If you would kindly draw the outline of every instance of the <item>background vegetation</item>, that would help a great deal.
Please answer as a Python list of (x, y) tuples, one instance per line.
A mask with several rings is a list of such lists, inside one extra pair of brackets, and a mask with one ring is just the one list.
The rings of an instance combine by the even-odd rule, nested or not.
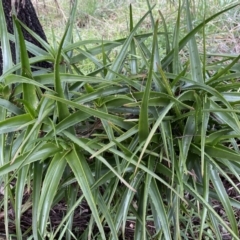
[[(135, 1), (129, 6), (121, 1), (92, 1), (87, 5), (80, 1), (74, 1), (71, 8), (66, 2), (54, 1), (37, 2), (36, 7), (50, 42), (44, 42), (32, 33), (42, 44), (44, 51), (22, 40), (21, 27), (28, 28), (15, 19), (15, 23), (18, 33), (15, 37), (22, 61), (13, 66), (12, 61), (4, 61), (4, 72), (0, 79), (1, 86), (0, 93), (0, 181), (1, 185), (0, 208), (0, 219), (4, 219), (4, 235), (22, 239), (27, 236), (31, 239), (118, 239), (239, 239), (239, 175), (240, 169), (239, 139), (240, 135), (239, 110), (240, 97), (239, 90), (239, 5), (225, 1), (167, 1)], [(29, 65), (39, 61), (52, 61), (53, 69), (33, 69)], [(5, 24), (1, 21), (2, 47), (10, 57)], [(38, 55), (28, 60), (26, 49)], [(59, 212), (57, 221), (53, 218), (55, 212)], [(25, 216), (31, 221), (28, 226)]]

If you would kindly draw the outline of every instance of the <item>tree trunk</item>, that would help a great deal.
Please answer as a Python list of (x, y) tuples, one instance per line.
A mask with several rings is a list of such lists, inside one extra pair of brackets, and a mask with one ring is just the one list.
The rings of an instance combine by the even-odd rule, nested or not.
[[(26, 25), (33, 31), (39, 35), (43, 40), (47, 41), (46, 36), (44, 32), (37, 16), (31, 0), (20, 0), (16, 1), (15, 6), (17, 14), (18, 19), (24, 23)], [(13, 22), (11, 14), (12, 10), (11, 4), (11, 0), (2, 0), (2, 3), (5, 15), (7, 26), (8, 31), (13, 34)], [(38, 41), (31, 36), (26, 30), (22, 28), (23, 34), (25, 39), (30, 42), (39, 47), (41, 47), (41, 46)], [(14, 43), (10, 42), (11, 47), (12, 55), (14, 63), (16, 63), (16, 59), (15, 48)], [(47, 62), (41, 62), (34, 65), (40, 67), (47, 68), (51, 67), (51, 64)], [(0, 47), (0, 76), (2, 73), (2, 52)], [(29, 52), (29, 57), (33, 57), (34, 56), (30, 53)]]

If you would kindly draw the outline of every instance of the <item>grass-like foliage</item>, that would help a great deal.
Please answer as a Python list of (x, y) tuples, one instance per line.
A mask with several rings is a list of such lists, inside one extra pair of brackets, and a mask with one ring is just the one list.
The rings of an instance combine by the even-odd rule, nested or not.
[[(236, 213), (240, 208), (240, 202), (230, 197), (225, 184), (239, 194), (240, 155), (239, 142), (240, 135), (239, 84), (238, 80), (240, 76), (238, 65), (239, 57), (229, 55), (221, 56), (213, 63), (209, 64), (205, 47), (205, 26), (218, 16), (236, 6), (230, 6), (194, 26), (189, 1), (185, 0), (180, 5), (173, 34), (169, 33), (163, 13), (159, 13), (160, 22), (165, 26), (165, 32), (159, 32), (159, 22), (154, 19), (151, 5), (143, 17), (135, 24), (133, 20), (133, 10), (130, 6), (129, 15), (130, 31), (127, 38), (111, 41), (95, 40), (72, 42), (72, 35), (77, 6), (77, 1), (73, 3), (71, 15), (61, 42), (50, 46), (14, 17), (14, 24), (18, 34), (14, 36), (6, 35), (6, 21), (0, 21), (2, 50), (4, 55), (10, 57), (9, 38), (15, 41), (20, 54), (20, 62), (14, 66), (8, 57), (3, 57), (4, 72), (0, 79), (0, 186), (4, 186), (0, 203), (0, 212), (4, 213), (5, 234), (9, 236), (9, 225), (12, 221), (9, 217), (9, 210), (13, 212), (17, 240), (29, 235), (34, 239), (113, 239), (124, 239), (130, 226), (134, 235), (131, 239), (223, 239), (223, 233), (239, 240), (239, 232)], [(91, 212), (84, 230), (77, 234), (74, 224), (75, 209), (86, 201)], [(68, 207), (58, 226), (51, 226), (50, 213), (59, 202), (63, 202)], [(22, 27), (30, 32), (42, 45), (45, 50), (40, 49), (25, 41), (21, 31)], [(23, 232), (21, 218), (30, 208), (32, 213), (32, 227)], [(53, 70), (45, 69), (34, 71), (31, 65), (40, 61), (48, 61), (53, 63)], [(150, 16), (152, 23), (152, 32), (142, 34), (138, 32), (142, 22)], [(79, 67), (81, 62), (86, 59), (95, 66), (95, 70), (84, 75)], [(203, 47), (199, 51), (195, 34), (202, 35)], [(166, 52), (164, 56), (159, 54), (159, 44), (165, 42)], [(180, 54), (183, 50), (188, 53), (189, 59), (182, 59)], [(182, 38), (181, 26), (187, 26), (187, 34)], [(37, 57), (28, 58), (27, 50), (33, 53)], [(216, 205), (220, 205), (224, 213), (220, 214)], [(0, 16), (4, 15), (0, 2)]]

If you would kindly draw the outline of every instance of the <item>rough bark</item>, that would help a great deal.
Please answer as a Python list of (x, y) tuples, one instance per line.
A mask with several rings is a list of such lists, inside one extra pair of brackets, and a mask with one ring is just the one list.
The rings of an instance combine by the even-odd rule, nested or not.
[[(37, 16), (31, 0), (20, 0), (15, 3), (15, 7), (17, 12), (17, 16), (20, 21), (21, 21), (37, 34), (43, 39), (47, 42), (46, 36), (41, 25)], [(2, 0), (2, 3), (5, 15), (7, 26), (8, 31), (13, 34), (13, 22), (11, 14), (12, 10), (11, 4), (11, 0)], [(36, 40), (24, 29), (22, 29), (24, 36), (25, 39), (30, 42), (39, 47), (41, 47), (40, 43)], [(51, 67), (51, 64), (47, 62), (41, 62), (34, 65), (37, 66), (47, 68)], [(15, 49), (14, 43), (11, 42), (11, 49), (12, 53), (13, 61), (16, 62), (16, 58)], [(0, 76), (2, 73), (2, 52), (0, 47)], [(29, 53), (29, 57), (32, 57), (33, 55)]]

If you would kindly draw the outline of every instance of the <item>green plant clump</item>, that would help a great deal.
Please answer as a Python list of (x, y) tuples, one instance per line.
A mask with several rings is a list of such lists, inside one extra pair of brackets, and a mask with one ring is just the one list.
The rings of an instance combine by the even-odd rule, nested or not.
[[(222, 235), (239, 240), (239, 231), (237, 213), (240, 208), (240, 202), (229, 194), (228, 188), (239, 194), (240, 154), (239, 144), (240, 134), (239, 56), (229, 55), (218, 55), (218, 60), (213, 63), (207, 61), (205, 28), (213, 19), (238, 5), (232, 5), (206, 19), (194, 27), (189, 1), (185, 0), (179, 7), (174, 32), (170, 36), (163, 13), (159, 12), (159, 17), (166, 30), (159, 32), (159, 22), (154, 19), (152, 8), (148, 2), (149, 9), (135, 26), (133, 22), (133, 11), (131, 7), (129, 16), (130, 30), (128, 37), (114, 41), (96, 40), (88, 40), (72, 42), (72, 35), (76, 13), (77, 0), (73, 3), (71, 15), (60, 43), (55, 42), (52, 46), (42, 40), (18, 20), (14, 18), (14, 23), (17, 30), (16, 45), (20, 52), (21, 61), (15, 65), (3, 58), (4, 71), (0, 79), (0, 186), (2, 195), (0, 197), (0, 213), (4, 214), (5, 234), (22, 240), (27, 236), (33, 239), (128, 239), (128, 234), (132, 234), (130, 239), (224, 239)], [(74, 223), (76, 212), (81, 215), (79, 208), (84, 202), (88, 205), (90, 213), (85, 228), (78, 232)], [(51, 210), (62, 201), (67, 207), (58, 226), (51, 225)], [(11, 55), (6, 30), (6, 23), (1, 20), (0, 25), (2, 47), (4, 54)], [(21, 31), (23, 27), (40, 42), (45, 50), (40, 50), (27, 42), (25, 44)], [(48, 61), (54, 64), (53, 70), (42, 69), (33, 73), (30, 65), (40, 61)], [(150, 16), (153, 31), (137, 34), (142, 22)], [(81, 73), (80, 63), (86, 59), (94, 65), (95, 69), (87, 74)], [(32, 214), (31, 218), (32, 226), (25, 230), (21, 218), (30, 209)], [(200, 52), (196, 40), (196, 34), (202, 34), (203, 47)], [(166, 55), (159, 54), (159, 42), (165, 42)], [(187, 25), (187, 35), (180, 37), (180, 28)], [(34, 53), (39, 52), (37, 56), (29, 59), (26, 50)], [(188, 52), (188, 59), (182, 59), (180, 54), (182, 50)], [(111, 54), (116, 48), (121, 49), (113, 59)], [(9, 209), (12, 209), (14, 217), (9, 218)], [(15, 234), (8, 227), (14, 225)], [(4, 14), (0, 2), (0, 15)], [(185, 16), (185, 23), (181, 20), (180, 16)]]

